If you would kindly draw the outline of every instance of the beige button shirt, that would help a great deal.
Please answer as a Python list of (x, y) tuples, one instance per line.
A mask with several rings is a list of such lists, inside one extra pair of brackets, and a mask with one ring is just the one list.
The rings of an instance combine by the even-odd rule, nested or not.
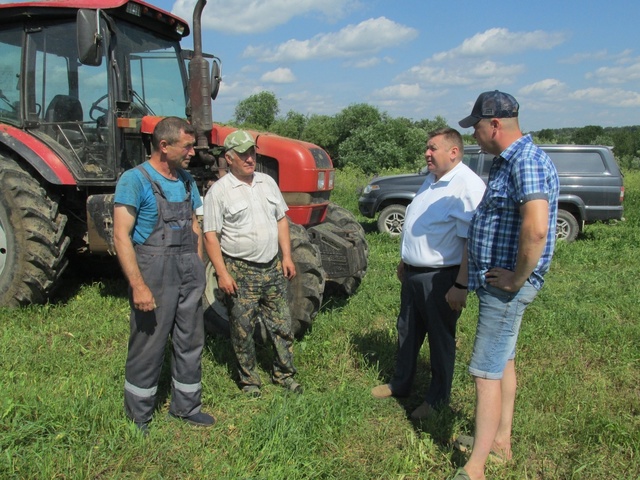
[(213, 231), (219, 235), (222, 252), (227, 255), (249, 261), (263, 263), (271, 261), (278, 254), (278, 236), (277, 221), (283, 218), (288, 209), (275, 181), (266, 174), (255, 172), (251, 186), (240, 181), (231, 173), (224, 176), (209, 189), (204, 200), (203, 232)]

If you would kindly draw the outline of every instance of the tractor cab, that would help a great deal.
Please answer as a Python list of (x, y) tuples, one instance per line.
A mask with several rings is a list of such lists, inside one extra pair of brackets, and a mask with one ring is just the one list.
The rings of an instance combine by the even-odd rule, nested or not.
[[(39, 139), (58, 155), (73, 174), (77, 184), (113, 184), (121, 172), (143, 162), (147, 153), (140, 136), (140, 120), (145, 116), (185, 116), (187, 101), (187, 74), (178, 41), (189, 31), (187, 25), (166, 14), (163, 22), (150, 7), (117, 1), (118, 8), (99, 10), (50, 9), (52, 2), (47, 2), (46, 16), (43, 2), (25, 4), (23, 8), (5, 9), (1, 22), (12, 23), (0, 30), (0, 120), (24, 130)], [(66, 7), (87, 2), (59, 2)], [(157, 30), (167, 29), (161, 36)]]

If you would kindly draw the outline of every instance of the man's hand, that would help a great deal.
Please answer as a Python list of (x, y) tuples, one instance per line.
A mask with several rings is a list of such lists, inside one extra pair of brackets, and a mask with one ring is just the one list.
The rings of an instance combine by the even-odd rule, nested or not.
[(402, 283), (404, 279), (404, 262), (402, 261), (400, 261), (397, 267), (396, 273), (397, 275), (398, 280)]
[(452, 286), (449, 290), (445, 296), (445, 299), (453, 311), (462, 311), (462, 309), (466, 307), (466, 302), (468, 290), (464, 289), (460, 289), (454, 286)]
[(230, 296), (234, 296), (236, 293), (238, 288), (236, 283), (233, 277), (225, 270), (217, 275), (218, 287), (221, 291)]
[(487, 284), (505, 291), (513, 293), (518, 292), (523, 285), (523, 283), (515, 282), (515, 272), (499, 267), (492, 267), (485, 275), (485, 277)]
[(151, 291), (146, 284), (142, 283), (142, 284), (132, 288), (132, 298), (133, 304), (135, 309), (146, 312), (153, 311), (157, 306), (153, 295)]
[(296, 270), (295, 265), (291, 259), (292, 258), (287, 259), (283, 258), (282, 263), (283, 274), (286, 278), (290, 280), (294, 278), (296, 275)]

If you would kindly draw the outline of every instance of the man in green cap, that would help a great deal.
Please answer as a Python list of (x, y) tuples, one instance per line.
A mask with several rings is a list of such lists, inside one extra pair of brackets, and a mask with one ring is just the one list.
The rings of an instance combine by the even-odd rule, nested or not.
[[(293, 278), (296, 273), (291, 254), (288, 220), (285, 213), (288, 209), (275, 181), (267, 175), (256, 171), (256, 142), (249, 132), (238, 130), (227, 136), (224, 142), (225, 158), (229, 166), (229, 174), (225, 175), (210, 188), (205, 196), (203, 225), (206, 251), (215, 269), (219, 289), (224, 293), (228, 311), (232, 344), (235, 352), (242, 391), (251, 396), (260, 396), (261, 381), (256, 369), (256, 359), (253, 335), (257, 318), (262, 320), (275, 347), (272, 382), (297, 393), (302, 393), (302, 386), (294, 380), (295, 369), (293, 365), (293, 338), (290, 313), (287, 301), (287, 280)], [(278, 246), (283, 258), (278, 258)]]

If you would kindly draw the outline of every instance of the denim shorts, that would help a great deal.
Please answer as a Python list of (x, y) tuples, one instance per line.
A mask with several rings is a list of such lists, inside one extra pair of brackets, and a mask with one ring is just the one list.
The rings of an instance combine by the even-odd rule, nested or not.
[(533, 301), (537, 293), (536, 289), (527, 281), (521, 289), (515, 293), (507, 292), (498, 288), (488, 285), (481, 287), (476, 291), (479, 301), (479, 315), (475, 341), (468, 373), (476, 377), (497, 380), (501, 379), (508, 360), (514, 359), (517, 340), (522, 318), (527, 305)]

